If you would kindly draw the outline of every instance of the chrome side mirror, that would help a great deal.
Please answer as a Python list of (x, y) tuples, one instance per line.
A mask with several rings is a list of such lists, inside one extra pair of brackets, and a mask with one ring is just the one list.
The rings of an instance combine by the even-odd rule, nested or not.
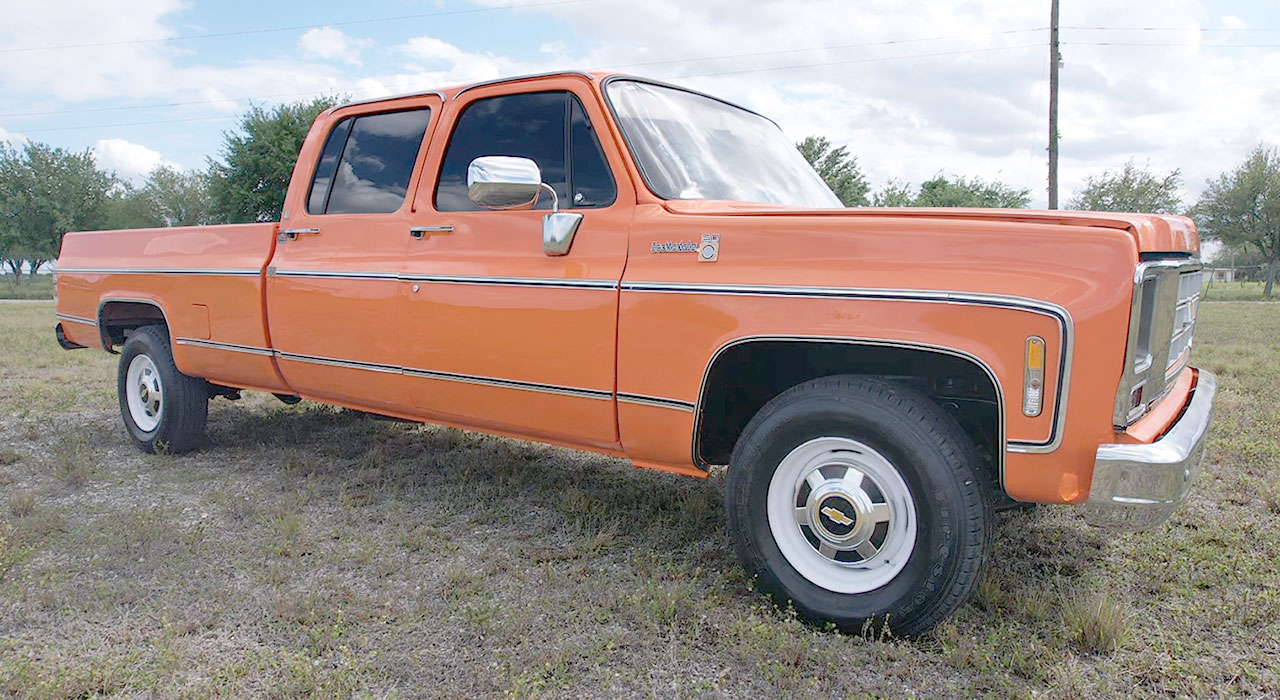
[(477, 205), (492, 209), (526, 209), (534, 206), (543, 188), (552, 194), (553, 212), (543, 217), (543, 250), (548, 257), (568, 255), (577, 230), (583, 219), (583, 214), (558, 212), (558, 197), (552, 187), (542, 182), (539, 168), (534, 161), (526, 158), (507, 156), (483, 156), (473, 160), (468, 169), (468, 197)]
[(525, 209), (535, 206), (542, 184), (539, 168), (531, 159), (507, 156), (484, 156), (474, 159), (469, 165), (467, 177), (468, 197), (475, 204), (488, 209)]

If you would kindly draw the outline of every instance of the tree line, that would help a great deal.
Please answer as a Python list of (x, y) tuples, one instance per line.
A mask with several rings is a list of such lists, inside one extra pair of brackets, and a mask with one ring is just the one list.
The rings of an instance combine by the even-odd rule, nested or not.
[(16, 147), (0, 143), (0, 265), (21, 282), (24, 270), (34, 271), (57, 257), (62, 235), (66, 231), (157, 227), (271, 221), (279, 217), (293, 165), (314, 116), (338, 102), (338, 96), (287, 104), (268, 109), (256, 105), (240, 117), (237, 131), (224, 132), (219, 159), (208, 158), (205, 170), (180, 171), (165, 165), (155, 168), (137, 185), (97, 167), (91, 150), (73, 151), (31, 141)]
[[(20, 279), (24, 269), (35, 270), (57, 257), (62, 234), (66, 231), (268, 221), (278, 218), (296, 157), (314, 117), (342, 99), (334, 96), (281, 105), (270, 109), (255, 105), (240, 117), (237, 131), (224, 132), (219, 158), (207, 158), (206, 169), (181, 172), (166, 166), (157, 167), (138, 186), (98, 168), (90, 150), (76, 152), (28, 141), (19, 148), (0, 144), (0, 264)], [(1123, 167), (1088, 177), (1082, 190), (1066, 205), (1071, 209), (1182, 214), (1196, 219), (1202, 237), (1223, 242), (1225, 254), (1266, 266), (1264, 295), (1270, 298), (1280, 263), (1280, 152), (1261, 144), (1239, 166), (1209, 181), (1200, 199), (1189, 205), (1180, 200), (1181, 171), (1158, 174), (1129, 160)], [(836, 146), (823, 136), (810, 136), (795, 145), (846, 206), (1026, 208), (1030, 202), (1030, 191), (975, 177), (939, 175), (918, 184), (893, 180), (874, 193), (848, 146)]]

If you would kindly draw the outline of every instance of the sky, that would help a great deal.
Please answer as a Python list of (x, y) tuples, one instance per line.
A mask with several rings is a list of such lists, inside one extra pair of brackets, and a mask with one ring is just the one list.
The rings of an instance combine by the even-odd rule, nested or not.
[[(891, 181), (918, 183), (941, 173), (994, 180), (1031, 191), (1033, 207), (1046, 205), (1049, 0), (424, 0), (273, 2), (234, 0), (0, 0), (0, 141), (32, 140), (95, 153), (100, 166), (137, 182), (156, 165), (203, 169), (245, 109), (329, 94), (366, 98), (559, 69), (616, 70), (682, 84), (743, 104), (774, 119), (792, 141), (819, 134), (850, 150), (876, 190)], [(1193, 203), (1207, 180), (1235, 167), (1258, 145), (1280, 143), (1280, 1), (1061, 0), (1061, 200), (1066, 203), (1087, 179), (1131, 161), (1160, 173), (1181, 170), (1184, 202)]]

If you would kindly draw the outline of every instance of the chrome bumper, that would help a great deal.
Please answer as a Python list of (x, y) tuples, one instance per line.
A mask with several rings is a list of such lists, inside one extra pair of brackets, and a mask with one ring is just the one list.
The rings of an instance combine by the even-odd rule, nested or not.
[(1200, 470), (1216, 391), (1216, 378), (1208, 372), (1198, 369), (1198, 381), (1182, 414), (1164, 435), (1151, 444), (1105, 444), (1098, 447), (1089, 500), (1084, 507), (1086, 521), (1093, 525), (1113, 530), (1138, 531), (1155, 527), (1168, 519), (1185, 497), (1191, 482)]

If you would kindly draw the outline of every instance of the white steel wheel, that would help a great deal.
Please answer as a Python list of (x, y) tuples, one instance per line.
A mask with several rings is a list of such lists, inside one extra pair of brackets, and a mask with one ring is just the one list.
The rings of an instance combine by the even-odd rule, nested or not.
[(157, 325), (139, 327), (129, 333), (122, 348), (117, 373), (117, 384), (119, 405), (126, 430), (137, 446), (147, 452), (163, 451), (174, 454), (196, 449), (203, 441), (207, 419), (209, 391), (207, 383), (202, 379), (186, 375), (177, 369), (172, 353), (167, 328)]
[(800, 575), (818, 587), (838, 593), (864, 593), (884, 586), (902, 571), (915, 547), (917, 527), (916, 504), (906, 483), (894, 465), (880, 453), (853, 438), (828, 436), (816, 438), (794, 448), (778, 465), (768, 486), (767, 515), (771, 532), (783, 557)]
[(912, 386), (873, 377), (837, 375), (807, 381), (783, 392), (764, 405), (745, 427), (730, 459), (725, 506), (738, 557), (759, 590), (808, 619), (833, 623), (842, 631), (858, 633), (887, 626), (902, 637), (923, 634), (956, 610), (975, 589), (989, 542), (989, 506), (977, 470), (982, 461), (969, 438), (951, 416)]
[(164, 405), (163, 394), (163, 384), (159, 371), (150, 357), (144, 354), (137, 354), (131, 361), (127, 370), (125, 387), (126, 391), (126, 401), (130, 416), (139, 429), (145, 432), (152, 432), (159, 426)]

